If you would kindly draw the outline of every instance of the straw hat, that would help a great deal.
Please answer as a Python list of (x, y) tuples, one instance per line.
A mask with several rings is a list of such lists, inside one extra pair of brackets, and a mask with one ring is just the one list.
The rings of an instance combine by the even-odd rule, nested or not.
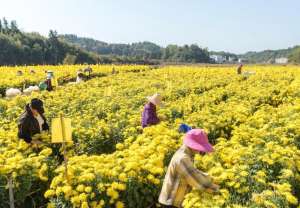
[(47, 73), (46, 77), (48, 78), (46, 79), (50, 79), (53, 78), (54, 74), (54, 72), (50, 70), (48, 70)]
[(193, 129), (187, 132), (185, 136), (183, 142), (186, 146), (196, 151), (203, 152), (211, 152), (214, 150), (212, 145), (209, 143), (207, 135), (203, 129)]
[(149, 97), (147, 97), (148, 101), (157, 106), (163, 106), (162, 101), (162, 96), (159, 94), (157, 93)]

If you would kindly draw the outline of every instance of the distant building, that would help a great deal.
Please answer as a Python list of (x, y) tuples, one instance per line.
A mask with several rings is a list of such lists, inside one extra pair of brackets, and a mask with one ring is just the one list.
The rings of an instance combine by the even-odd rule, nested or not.
[(229, 55), (228, 62), (232, 62), (231, 63), (236, 61), (238, 60), (234, 57), (230, 56)]
[(238, 61), (240, 63), (248, 63), (248, 60), (243, 58), (239, 58)]
[(287, 64), (288, 62), (288, 58), (284, 57), (279, 57), (281, 58), (276, 58), (275, 61), (276, 64)]
[(222, 63), (226, 62), (226, 57), (219, 55), (212, 55), (209, 57), (217, 63)]

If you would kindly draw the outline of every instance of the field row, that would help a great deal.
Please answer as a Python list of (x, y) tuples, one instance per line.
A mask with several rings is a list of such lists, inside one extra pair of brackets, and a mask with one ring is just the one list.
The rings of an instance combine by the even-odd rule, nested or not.
[[(24, 87), (28, 87), (32, 85), (38, 85), (42, 81), (46, 80), (46, 71), (50, 70), (54, 72), (54, 74), (57, 79), (59, 86), (69, 82), (76, 81), (77, 71), (86, 69), (89, 66), (83, 65), (62, 65), (60, 66), (38, 66), (16, 67), (0, 67), (0, 95), (4, 96), (6, 89), (13, 88), (23, 89)], [(108, 75), (115, 71), (115, 73), (137, 72), (149, 69), (152, 67), (137, 65), (117, 65), (119, 66), (111, 65), (92, 65), (91, 67), (93, 72), (91, 73), (91, 77), (99, 77)], [(18, 71), (22, 71), (22, 75), (18, 75)], [(31, 73), (32, 70), (35, 73)]]

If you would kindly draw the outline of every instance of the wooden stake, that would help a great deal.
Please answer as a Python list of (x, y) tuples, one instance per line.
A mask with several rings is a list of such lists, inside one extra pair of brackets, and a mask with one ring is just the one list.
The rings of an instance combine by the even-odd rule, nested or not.
[(9, 194), (9, 198), (10, 208), (15, 208), (14, 203), (14, 198), (13, 187), (13, 183), (12, 176), (10, 176), (8, 180)]
[(66, 135), (64, 123), (62, 114), (60, 114), (60, 116), (62, 131), (63, 142), (62, 144), (63, 152), (64, 160), (65, 172), (65, 176), (68, 182), (68, 162), (66, 156)]

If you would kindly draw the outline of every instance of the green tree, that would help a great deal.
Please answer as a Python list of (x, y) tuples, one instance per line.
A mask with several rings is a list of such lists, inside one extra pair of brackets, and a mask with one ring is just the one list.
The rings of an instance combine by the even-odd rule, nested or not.
[(48, 45), (48, 49), (46, 57), (47, 61), (51, 63), (51, 64), (55, 64), (62, 63), (63, 60), (65, 56), (64, 51), (64, 49), (62, 43), (59, 41), (57, 32), (52, 30), (50, 30), (49, 35), (49, 37), (47, 41)]
[(58, 35), (55, 31), (51, 31), (48, 39), (44, 37), (37, 33), (24, 33), (19, 30), (16, 22), (12, 20), (10, 26), (8, 25), (8, 21), (4, 18), (5, 21), (1, 21), (0, 46), (0, 65), (16, 65), (33, 64), (31, 65), (40, 64), (55, 64), (62, 63), (68, 54), (72, 55), (76, 57), (76, 63), (87, 63), (91, 64), (96, 63), (100, 60), (96, 55), (80, 49), (58, 39)]
[(21, 32), (20, 31), (18, 28), (17, 24), (15, 20), (11, 21), (10, 27), (10, 31), (14, 34)]
[(43, 47), (38, 43), (34, 43), (33, 47), (31, 51), (31, 60), (33, 64), (43, 64), (44, 62), (44, 56)]
[(76, 56), (74, 55), (72, 55), (68, 53), (67, 54), (63, 61), (63, 64), (67, 64), (71, 65), (76, 63)]
[(295, 48), (290, 54), (288, 58), (290, 63), (295, 63), (299, 64), (300, 62), (300, 46), (299, 46)]
[(8, 22), (5, 17), (4, 19), (3, 17), (3, 30), (2, 28), (3, 32), (4, 33), (9, 34), (9, 27)]

